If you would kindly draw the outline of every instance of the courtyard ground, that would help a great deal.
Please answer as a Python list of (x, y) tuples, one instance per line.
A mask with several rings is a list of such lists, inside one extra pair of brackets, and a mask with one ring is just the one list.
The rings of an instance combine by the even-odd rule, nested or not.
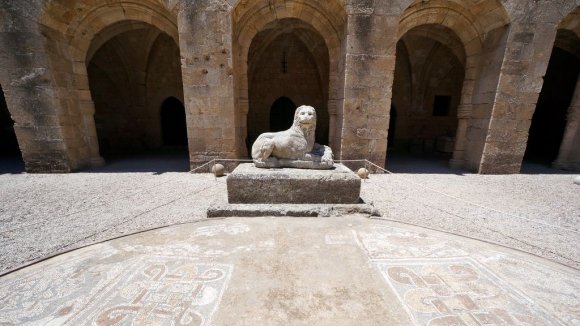
[[(0, 322), (59, 324), (98, 318), (110, 322), (123, 315), (135, 322), (181, 316), (185, 320), (219, 324), (283, 323), (308, 324), (321, 319), (345, 324), (355, 319), (363, 324), (424, 324), (431, 320), (447, 324), (459, 318), (467, 322), (532, 320), (540, 324), (580, 324), (580, 283), (578, 242), (580, 229), (580, 186), (573, 184), (573, 174), (555, 174), (553, 170), (530, 166), (521, 175), (487, 176), (448, 170), (444, 165), (394, 162), (388, 168), (402, 173), (372, 175), (364, 182), (361, 197), (384, 213), (380, 220), (351, 215), (339, 218), (274, 218), (205, 220), (205, 210), (215, 199), (226, 197), (225, 178), (182, 172), (168, 172), (167, 162), (150, 163), (147, 168), (135, 169), (131, 162), (121, 161), (98, 170), (62, 175), (0, 174), (0, 274), (60, 253), (66, 253), (0, 277)], [(196, 298), (189, 306), (175, 290), (176, 284), (189, 284)], [(196, 272), (190, 275), (178, 266), (189, 266)], [(187, 166), (177, 164), (170, 169), (187, 171)], [(168, 307), (159, 302), (173, 297)], [(124, 306), (123, 314), (113, 311)], [(64, 252), (98, 243), (69, 253)], [(157, 230), (126, 236), (151, 229)]]

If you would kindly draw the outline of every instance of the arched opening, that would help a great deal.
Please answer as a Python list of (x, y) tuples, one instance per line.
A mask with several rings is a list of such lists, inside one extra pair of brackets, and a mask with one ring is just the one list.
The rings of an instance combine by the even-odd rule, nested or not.
[(134, 164), (137, 169), (156, 161), (163, 157), (168, 160), (179, 160), (184, 167), (179, 170), (187, 170), (188, 163), (186, 147), (181, 146), (179, 155), (175, 157), (176, 147), (169, 148), (163, 145), (187, 145), (185, 119), (185, 111), (182, 103), (183, 95), (179, 47), (172, 37), (153, 26), (145, 23), (129, 21), (124, 21), (108, 27), (99, 34), (111, 36), (106, 42), (98, 34), (89, 51), (87, 68), (90, 90), (95, 109), (94, 117), (99, 145), (100, 153), (108, 162), (138, 158)]
[(387, 165), (392, 168), (406, 165), (398, 163), (418, 159), (446, 166), (454, 151), (454, 139), (458, 125), (457, 112), (461, 100), (463, 83), (465, 75), (465, 56), (462, 43), (452, 30), (440, 25), (423, 25), (410, 30), (397, 42), (396, 59), (393, 86), (392, 102), (397, 111), (391, 114), (390, 128), (388, 136)]
[(286, 18), (269, 24), (255, 36), (251, 44), (248, 56), (249, 110), (247, 118), (247, 137), (249, 145), (262, 133), (270, 131), (283, 130), (287, 123), (286, 117), (292, 108), (302, 105), (309, 105), (315, 107), (317, 115), (316, 142), (323, 144), (328, 144), (329, 138), (329, 117), (327, 105), (328, 99), (329, 73), (329, 53), (323, 38), (313, 27), (300, 20), (292, 18)]
[(545, 76), (543, 84), (534, 113), (529, 131), (528, 142), (524, 158), (525, 163), (539, 164), (548, 166), (552, 164), (558, 156), (566, 127), (566, 122), (574, 95), (580, 71), (580, 43), (577, 36), (572, 32), (565, 30), (559, 30), (556, 38), (556, 42), (552, 52)]
[(0, 86), (0, 173), (12, 173), (24, 171), (24, 165), (14, 129), (14, 123), (9, 112), (2, 87)]
[(163, 103), (161, 109), (161, 119), (163, 139), (163, 144), (167, 146), (187, 147), (187, 132), (185, 108), (181, 101), (174, 97), (168, 97)]
[(284, 96), (277, 99), (272, 105), (270, 111), (270, 130), (275, 132), (280, 131), (286, 130), (292, 126), (294, 117), (294, 114), (297, 107), (292, 100)]

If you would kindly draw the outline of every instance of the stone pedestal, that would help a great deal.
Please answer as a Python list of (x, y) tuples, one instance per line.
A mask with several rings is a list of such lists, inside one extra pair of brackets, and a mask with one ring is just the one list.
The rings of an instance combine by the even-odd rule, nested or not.
[(217, 202), (210, 206), (207, 212), (207, 217), (223, 217), (238, 216), (242, 217), (269, 216), (321, 217), (360, 214), (380, 216), (379, 212), (370, 204), (366, 204), (360, 199), (361, 179), (353, 172), (342, 164), (335, 164), (335, 168), (330, 170), (294, 169), (290, 168), (272, 169), (256, 168), (253, 163), (239, 165), (227, 178), (228, 203), (222, 202)]
[(258, 204), (288, 203), (293, 204), (353, 204), (358, 203), (361, 189), (361, 179), (349, 169), (341, 164), (336, 164), (333, 170), (293, 169), (289, 168), (275, 169), (269, 169), (257, 168), (251, 163), (239, 165), (227, 178), (228, 199), (229, 203)]

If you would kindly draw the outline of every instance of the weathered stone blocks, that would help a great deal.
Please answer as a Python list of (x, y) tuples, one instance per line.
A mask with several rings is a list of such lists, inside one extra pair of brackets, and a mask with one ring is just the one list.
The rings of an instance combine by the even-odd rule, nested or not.
[(303, 204), (311, 203), (332, 204), (354, 204), (359, 202), (359, 198), (361, 186), (361, 179), (349, 169), (341, 164), (335, 164), (336, 169), (328, 170), (290, 169), (263, 169), (257, 168), (252, 164), (241, 164), (227, 177), (228, 199), (230, 204), (243, 203), (247, 204), (252, 203), (258, 204), (263, 203), (280, 203)]

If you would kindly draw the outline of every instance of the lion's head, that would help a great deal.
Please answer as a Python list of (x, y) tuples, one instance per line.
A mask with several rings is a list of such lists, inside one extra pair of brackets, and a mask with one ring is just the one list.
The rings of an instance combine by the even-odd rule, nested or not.
[(310, 106), (303, 105), (297, 108), (295, 112), (294, 119), (294, 125), (302, 127), (316, 127), (316, 118), (317, 120), (316, 112), (314, 108)]

